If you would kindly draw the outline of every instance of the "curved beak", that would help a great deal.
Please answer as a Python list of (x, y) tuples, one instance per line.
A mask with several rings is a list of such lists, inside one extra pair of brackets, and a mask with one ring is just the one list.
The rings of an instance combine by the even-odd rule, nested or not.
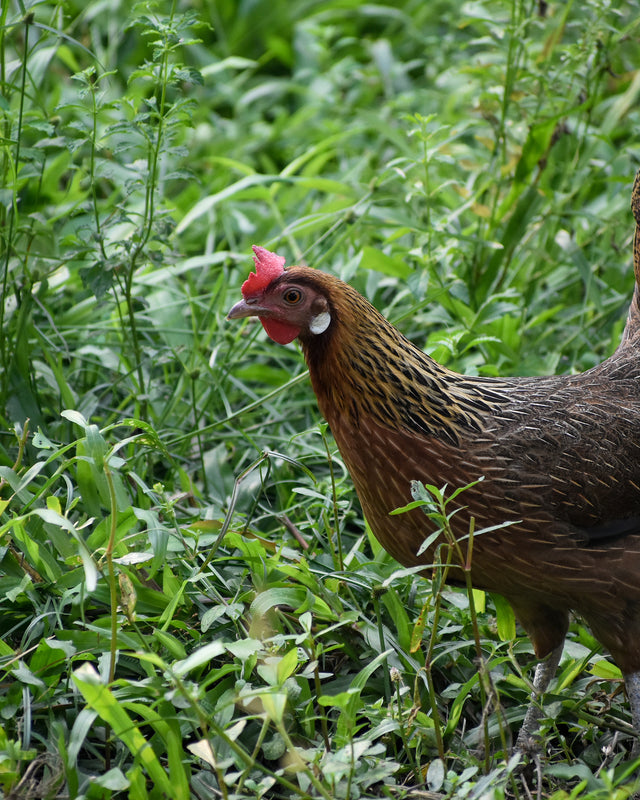
[(227, 319), (235, 319), (258, 315), (259, 308), (255, 305), (250, 305), (243, 299), (234, 305), (227, 314)]

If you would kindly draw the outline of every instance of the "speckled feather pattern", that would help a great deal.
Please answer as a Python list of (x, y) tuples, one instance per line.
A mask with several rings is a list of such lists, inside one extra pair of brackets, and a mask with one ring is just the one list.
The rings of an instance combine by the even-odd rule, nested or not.
[(287, 281), (314, 287), (330, 301), (332, 325), (321, 337), (308, 334), (300, 337), (320, 409), (329, 424), (354, 483), (369, 524), (382, 545), (403, 565), (432, 564), (434, 548), (416, 556), (430, 530), (428, 518), (419, 510), (391, 517), (388, 512), (411, 501), (410, 482), (416, 480), (453, 489), (483, 478), (482, 482), (460, 494), (460, 509), (452, 518), (457, 537), (466, 536), (472, 516), (477, 530), (508, 521), (514, 525), (475, 536), (471, 572), (473, 585), (503, 594), (512, 604), (541, 658), (559, 644), (565, 636), (569, 609), (580, 613), (626, 673), (640, 668), (640, 640), (640, 366), (631, 316), (623, 344), (611, 358), (581, 375), (515, 378), (476, 378), (459, 375), (439, 365), (410, 342), (351, 287), (329, 275), (301, 266), (286, 270)]
[[(637, 224), (634, 242), (635, 288), (620, 346), (609, 359), (581, 375), (513, 378), (466, 377), (444, 368), (409, 341), (354, 289), (331, 275), (305, 267), (284, 268), (281, 256), (256, 248), (256, 277), (243, 286), (243, 299), (228, 312), (231, 319), (257, 315), (270, 336), (283, 343), (299, 337), (321, 412), (328, 421), (373, 532), (384, 547), (402, 564), (432, 566), (437, 542), (420, 552), (434, 525), (419, 508), (393, 517), (390, 512), (410, 502), (412, 480), (453, 490), (473, 484), (447, 506), (455, 536), (465, 550), (471, 525), (475, 531), (470, 566), (472, 585), (504, 595), (528, 633), (540, 658), (553, 652), (552, 663), (557, 662), (571, 611), (579, 613), (621, 668), (634, 697), (640, 694), (640, 372), (640, 172), (633, 187), (632, 208)], [(632, 707), (635, 728), (640, 733), (640, 699)], [(536, 718), (528, 713), (522, 730), (529, 731)], [(451, 578), (462, 579), (460, 568)], [(550, 673), (542, 670), (545, 685)]]

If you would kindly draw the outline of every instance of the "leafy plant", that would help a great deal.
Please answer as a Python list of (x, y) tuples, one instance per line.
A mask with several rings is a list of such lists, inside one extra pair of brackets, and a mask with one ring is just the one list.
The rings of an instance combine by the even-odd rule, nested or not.
[[(533, 786), (553, 797), (626, 796), (633, 788), (625, 746), (629, 725), (617, 673), (577, 622), (551, 694), (540, 775), (522, 774), (507, 750), (529, 694), (530, 645), (516, 635), (499, 599), (454, 590), (394, 564), (369, 533), (328, 430), (320, 420), (297, 349), (273, 347), (256, 328), (226, 325), (225, 315), (249, 269), (250, 244), (259, 243), (347, 278), (428, 352), (450, 366), (471, 374), (536, 374), (586, 369), (614, 350), (632, 287), (629, 191), (637, 159), (636, 3), (420, 2), (251, 2), (110, 4), (42, 1), (3, 4), (0, 14), (0, 272), (0, 785), (5, 797), (401, 797), (426, 788), (451, 796), (526, 796)], [(491, 683), (478, 680), (479, 653)]]

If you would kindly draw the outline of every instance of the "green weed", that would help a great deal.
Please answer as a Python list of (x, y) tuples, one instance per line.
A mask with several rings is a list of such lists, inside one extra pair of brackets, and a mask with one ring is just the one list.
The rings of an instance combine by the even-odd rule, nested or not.
[(228, 325), (224, 318), (250, 268), (251, 244), (260, 244), (348, 279), (418, 344), (448, 366), (470, 374), (541, 374), (585, 369), (613, 352), (632, 290), (630, 190), (638, 159), (638, 9), (636, 3), (447, 2), (252, 2), (107, 4), (44, 1), (2, 4), (0, 16), (0, 670), (0, 788), (5, 797), (142, 798), (409, 797), (426, 790), (452, 797), (525, 797), (538, 788), (552, 798), (625, 797), (631, 792), (625, 746), (629, 723), (618, 674), (583, 627), (574, 624), (560, 672), (550, 691), (543, 731), (546, 759), (538, 774), (521, 773), (507, 751), (530, 690), (531, 649), (498, 599), (453, 590), (392, 563), (367, 530), (343, 464), (318, 413), (298, 349), (273, 346), (256, 325)]

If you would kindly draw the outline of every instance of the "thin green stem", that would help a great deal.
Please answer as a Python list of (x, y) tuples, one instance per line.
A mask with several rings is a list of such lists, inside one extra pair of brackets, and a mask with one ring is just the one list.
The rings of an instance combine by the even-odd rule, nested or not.
[(198, 455), (200, 463), (200, 469), (204, 495), (207, 496), (209, 492), (207, 473), (204, 456), (204, 445), (201, 432), (198, 423), (198, 412), (196, 390), (197, 375), (190, 373), (189, 380), (191, 403), (196, 438), (198, 445)]
[(392, 680), (395, 686), (395, 696), (398, 712), (398, 722), (400, 735), (402, 742), (404, 755), (408, 760), (415, 775), (420, 775), (419, 766), (414, 756), (414, 750), (410, 745), (408, 739), (404, 716), (402, 712), (402, 699), (400, 691), (400, 678), (398, 673), (397, 679), (393, 678)]
[(471, 577), (471, 568), (473, 544), (473, 536), (475, 525), (475, 518), (470, 518), (469, 541), (466, 559), (462, 562), (464, 570), (465, 582), (468, 600), (478, 667), (480, 696), (482, 709), (483, 731), (485, 745), (484, 750), (484, 765), (485, 773), (489, 773), (490, 765), (490, 744), (488, 724), (488, 717), (486, 712), (488, 696), (492, 695), (491, 688), (486, 686), (489, 679), (486, 668), (486, 664), (483, 654), (480, 639), (480, 634), (475, 603), (474, 590)]
[[(380, 592), (377, 587), (374, 587), (373, 598), (374, 609), (376, 616), (379, 646), (381, 653), (386, 649), (384, 631), (379, 600)], [(383, 671), (383, 678), (385, 697), (385, 702), (388, 706), (391, 698), (391, 685), (388, 667), (387, 662)]]
[[(313, 770), (305, 764), (304, 772), (306, 776), (320, 796), (328, 800), (334, 800), (334, 797), (330, 794), (316, 777)], [(277, 724), (278, 731), (282, 737), (288, 750), (290, 753), (295, 752), (296, 748), (291, 740), (287, 731), (283, 724)]]
[[(338, 503), (337, 492), (333, 462), (331, 451), (326, 433), (326, 425), (322, 425), (320, 430), (326, 452), (332, 493), (332, 503), (334, 522), (334, 531), (337, 543), (338, 567), (339, 571), (344, 571), (344, 562)], [(328, 528), (328, 535), (331, 536), (331, 532)]]
[(432, 668), (433, 664), (433, 655), (439, 631), (439, 623), (442, 601), (442, 594), (440, 588), (435, 595), (435, 601), (432, 622), (425, 660), (425, 671), (428, 689), (428, 693), (432, 714), (432, 718), (434, 725), (434, 731), (438, 753), (441, 760), (445, 762), (445, 752), (442, 725), (436, 697), (436, 692), (433, 680)]
[[(10, 257), (13, 250), (13, 236), (18, 215), (18, 191), (17, 178), (21, 155), (21, 145), (26, 89), (26, 84), (29, 42), (29, 32), (33, 14), (29, 13), (24, 17), (24, 45), (20, 81), (20, 95), (17, 128), (15, 134), (15, 152), (13, 165), (12, 196), (11, 206), (8, 213), (8, 223), (6, 227), (5, 254), (2, 281), (2, 291), (0, 297), (0, 360), (4, 368), (0, 372), (2, 376), (2, 406), (7, 395), (9, 376), (6, 366), (8, 362), (8, 343), (5, 327), (5, 319), (6, 299), (8, 295), (9, 269)], [(3, 21), (6, 14), (6, 8), (9, 4), (3, 4)]]
[(87, 75), (92, 102), (91, 118), (92, 124), (90, 139), (90, 152), (89, 156), (90, 162), (90, 181), (93, 213), (95, 228), (95, 236), (99, 246), (103, 259), (107, 259), (102, 231), (97, 192), (96, 167), (96, 143), (98, 131), (99, 108), (96, 95), (97, 79), (92, 83), (91, 76)]
[[(159, 87), (159, 97), (155, 116), (156, 126), (152, 135), (147, 136), (148, 156), (148, 173), (145, 185), (144, 205), (137, 243), (131, 252), (123, 282), (123, 289), (134, 356), (140, 395), (140, 416), (147, 417), (148, 399), (142, 362), (142, 349), (137, 325), (133, 294), (133, 283), (139, 260), (145, 251), (152, 233), (155, 216), (155, 202), (158, 186), (159, 158), (164, 144), (166, 115), (167, 91), (169, 76), (171, 46), (166, 29), (163, 33), (163, 49), (158, 81)], [(170, 21), (172, 24), (176, 6), (173, 2)]]
[(110, 501), (110, 529), (108, 542), (105, 554), (105, 558), (107, 566), (110, 600), (110, 632), (111, 636), (110, 647), (110, 658), (108, 678), (109, 684), (113, 682), (115, 675), (115, 668), (117, 648), (118, 622), (117, 616), (118, 602), (117, 584), (113, 559), (117, 530), (117, 500), (113, 478), (110, 468), (105, 461), (104, 472), (108, 485)]
[[(107, 481), (110, 499), (110, 532), (105, 555), (107, 566), (110, 601), (110, 635), (108, 684), (110, 687), (114, 683), (117, 651), (118, 625), (117, 613), (118, 603), (117, 585), (113, 560), (113, 552), (115, 545), (117, 529), (117, 499), (112, 474), (105, 460), (103, 467), (104, 473)], [(110, 727), (106, 725), (105, 738), (105, 768), (109, 771), (111, 764), (111, 752)]]

